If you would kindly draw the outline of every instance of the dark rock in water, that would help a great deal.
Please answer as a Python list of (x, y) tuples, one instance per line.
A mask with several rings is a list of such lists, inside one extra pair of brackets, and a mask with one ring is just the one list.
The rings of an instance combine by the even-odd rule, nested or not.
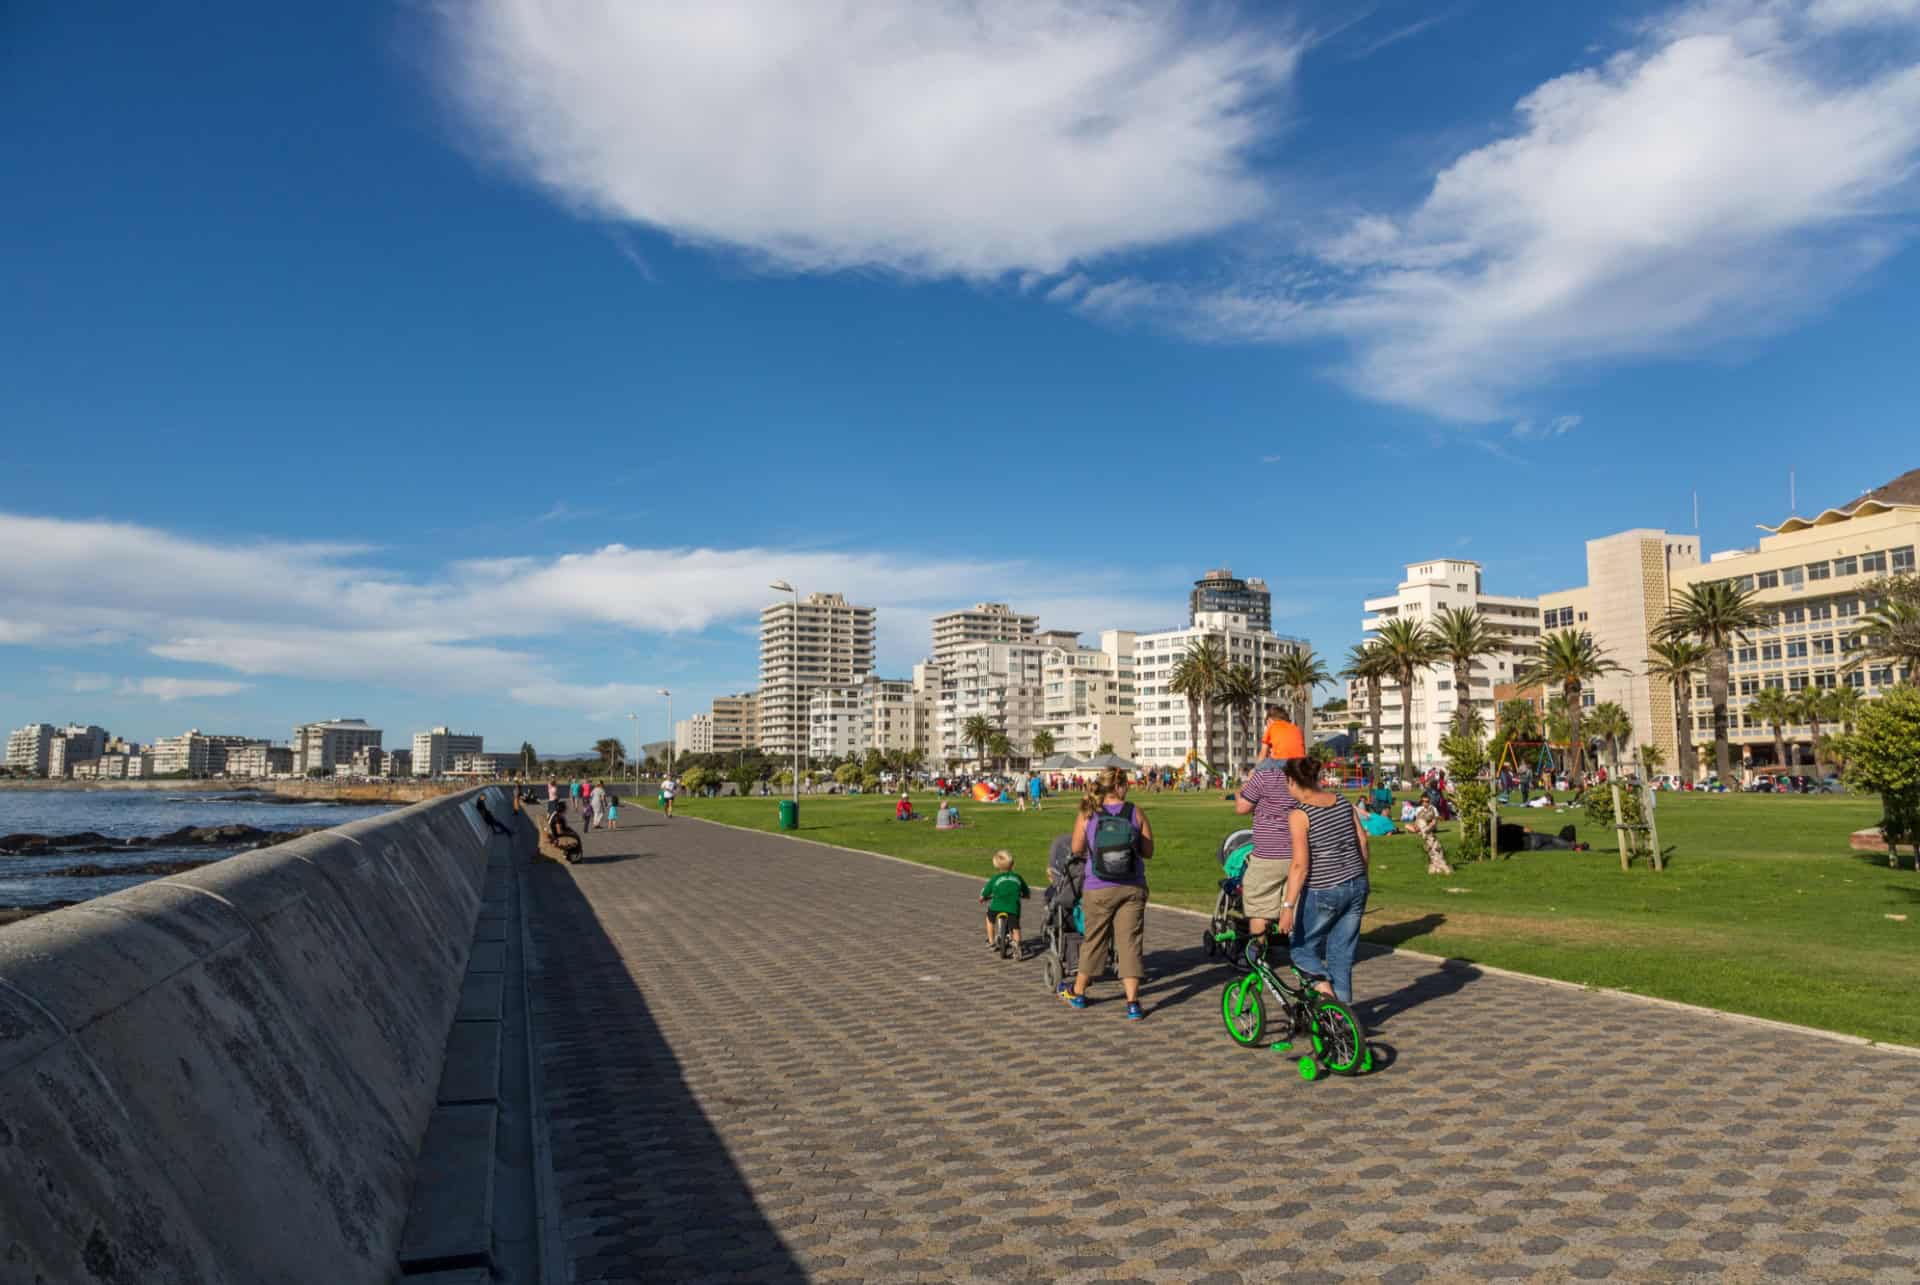
[(20, 833), (0, 836), (0, 855), (44, 855), (54, 853), (69, 853), (75, 855), (95, 855), (158, 847), (267, 847), (326, 828), (309, 827), (292, 830), (266, 830), (243, 824), (228, 824), (208, 827), (185, 827), (159, 836), (138, 836), (119, 841), (92, 831), (53, 836)]

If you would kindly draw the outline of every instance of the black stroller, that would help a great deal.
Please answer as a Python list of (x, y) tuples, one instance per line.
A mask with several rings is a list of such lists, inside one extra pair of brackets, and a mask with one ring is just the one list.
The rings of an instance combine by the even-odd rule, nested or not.
[[(1057, 992), (1063, 983), (1070, 983), (1078, 970), (1083, 936), (1076, 911), (1084, 888), (1085, 856), (1074, 856), (1071, 851), (1071, 838), (1069, 834), (1057, 837), (1051, 845), (1048, 872), (1048, 885), (1043, 895), (1046, 906), (1045, 937), (1046, 962), (1044, 972), (1050, 991)], [(1105, 968), (1110, 972), (1116, 964), (1115, 949), (1110, 946)]]
[(1222, 868), (1223, 876), (1218, 882), (1219, 894), (1202, 944), (1207, 958), (1222, 956), (1235, 968), (1245, 967), (1244, 950), (1249, 939), (1248, 922), (1242, 902), (1242, 878), (1253, 849), (1253, 833), (1251, 829), (1239, 829), (1227, 836), (1218, 849), (1216, 856)]

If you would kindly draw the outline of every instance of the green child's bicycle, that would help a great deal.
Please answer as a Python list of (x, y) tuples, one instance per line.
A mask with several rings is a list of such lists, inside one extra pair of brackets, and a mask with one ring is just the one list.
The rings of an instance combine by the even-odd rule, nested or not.
[(1222, 1018), (1230, 1037), (1243, 1046), (1257, 1045), (1266, 1033), (1268, 995), (1276, 1002), (1287, 1027), (1280, 1048), (1297, 1035), (1309, 1035), (1314, 1051), (1297, 1063), (1302, 1078), (1311, 1081), (1327, 1072), (1357, 1076), (1372, 1070), (1372, 1056), (1357, 1018), (1347, 1005), (1314, 989), (1321, 978), (1304, 974), (1287, 963), (1278, 969), (1269, 963), (1272, 942), (1251, 944), (1247, 952), (1248, 973), (1227, 983), (1222, 994)]

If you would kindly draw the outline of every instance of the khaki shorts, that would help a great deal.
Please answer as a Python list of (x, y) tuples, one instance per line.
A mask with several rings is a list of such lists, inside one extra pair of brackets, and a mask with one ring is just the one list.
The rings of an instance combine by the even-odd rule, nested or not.
[(1117, 975), (1124, 980), (1145, 978), (1144, 957), (1144, 913), (1148, 900), (1147, 890), (1137, 885), (1086, 889), (1081, 902), (1085, 927), (1084, 940), (1080, 957), (1082, 972), (1089, 964), (1103, 972), (1109, 941), (1115, 949)]
[(1286, 860), (1265, 859), (1255, 856), (1247, 862), (1242, 881), (1242, 900), (1245, 914), (1251, 919), (1277, 920), (1282, 912), (1282, 905), (1291, 862)]

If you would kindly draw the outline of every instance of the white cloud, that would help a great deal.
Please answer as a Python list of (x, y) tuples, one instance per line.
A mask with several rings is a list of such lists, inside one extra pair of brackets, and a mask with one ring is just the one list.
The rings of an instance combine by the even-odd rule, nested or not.
[(1220, 7), (1118, 0), (711, 0), (692, 5), (666, 0), (563, 6), (535, 0), (479, 0), (440, 7), (439, 62), (452, 98), (484, 149), (589, 216), (650, 226), (694, 242), (742, 249), (783, 270), (824, 270), (876, 266), (916, 275), (988, 276), (1025, 270), (1051, 274), (1107, 254), (1211, 233), (1262, 211), (1269, 198), (1246, 153), (1270, 135), (1273, 96), (1291, 80), (1303, 42), (1255, 21), (1231, 22)]
[(1856, 39), (1868, 25), (1920, 18), (1920, 1), (1708, 0), (1667, 13), (1623, 53), (1540, 85), (1519, 101), (1514, 132), (1461, 155), (1439, 172), (1422, 202), (1403, 213), (1364, 212), (1316, 244), (1288, 247), (1277, 267), (1258, 274), (1236, 268), (1225, 286), (1119, 280), (1085, 288), (1075, 307), (1092, 316), (1154, 318), (1199, 338), (1294, 342), (1334, 339), (1348, 350), (1336, 373), (1360, 395), (1463, 421), (1499, 420), (1559, 377), (1605, 362), (1690, 354), (1783, 328), (1847, 289), (1897, 248), (1906, 232), (1892, 217), (1912, 212), (1920, 150), (1920, 68), (1914, 41), (1886, 40), (1868, 56)]
[(1562, 436), (1579, 427), (1583, 421), (1583, 417), (1576, 415), (1562, 415), (1543, 422), (1523, 418), (1512, 426), (1512, 436), (1519, 439), (1544, 439)]
[(165, 677), (148, 677), (122, 683), (123, 693), (149, 696), (164, 702), (231, 695), (248, 689), (251, 685), (243, 682)]

